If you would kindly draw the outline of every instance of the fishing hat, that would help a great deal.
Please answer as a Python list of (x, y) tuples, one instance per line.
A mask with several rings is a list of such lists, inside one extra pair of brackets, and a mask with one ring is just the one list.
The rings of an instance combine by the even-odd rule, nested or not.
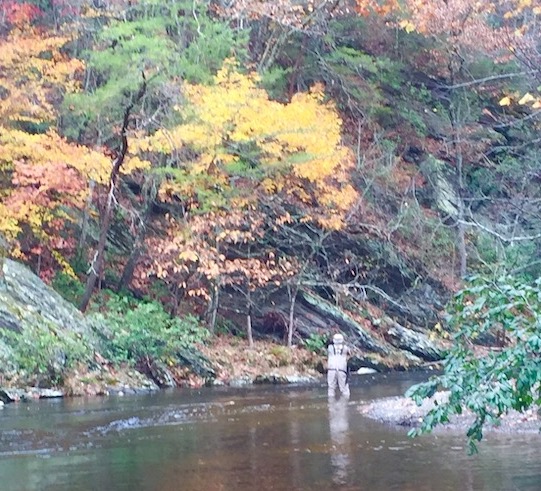
[(333, 336), (333, 343), (336, 344), (340, 344), (344, 343), (344, 336), (340, 333), (338, 333)]

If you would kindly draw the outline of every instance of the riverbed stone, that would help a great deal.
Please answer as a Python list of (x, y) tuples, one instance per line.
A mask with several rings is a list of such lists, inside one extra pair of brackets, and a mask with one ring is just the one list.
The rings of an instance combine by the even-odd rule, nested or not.
[(39, 398), (44, 398), (48, 399), (55, 398), (61, 398), (65, 395), (63, 391), (55, 389), (42, 389), (38, 390)]
[[(426, 414), (437, 405), (448, 401), (449, 391), (439, 391), (434, 396), (423, 401), (422, 405), (418, 406), (412, 399), (404, 396), (390, 397), (364, 402), (358, 406), (359, 412), (368, 418), (392, 425), (401, 426), (408, 428), (415, 428), (420, 426)], [(531, 409), (524, 412), (511, 410), (500, 418), (498, 424), (485, 424), (485, 431), (508, 432), (539, 433), (540, 421), (539, 416), (535, 410)], [(433, 431), (440, 431), (465, 430), (473, 423), (474, 417), (466, 408), (461, 414), (452, 416), (448, 423), (436, 427)]]
[(290, 374), (277, 374), (271, 373), (269, 374), (263, 374), (256, 376), (253, 380), (253, 384), (269, 384), (273, 385), (288, 384), (306, 384), (314, 382), (318, 380), (314, 377), (306, 375)]
[(20, 400), (20, 396), (17, 395), (15, 391), (9, 389), (1, 388), (0, 389), (0, 400), (4, 403), (11, 403)]
[(228, 385), (232, 387), (242, 387), (247, 386), (252, 384), (253, 382), (252, 378), (248, 377), (240, 377), (238, 378), (232, 379), (230, 380)]

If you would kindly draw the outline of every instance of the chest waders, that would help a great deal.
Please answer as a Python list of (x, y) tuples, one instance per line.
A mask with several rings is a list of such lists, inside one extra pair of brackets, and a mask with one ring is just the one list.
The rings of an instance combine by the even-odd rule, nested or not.
[(347, 364), (347, 359), (348, 349), (346, 345), (341, 344), (339, 348), (334, 344), (328, 347), (329, 362), (328, 360), (329, 365), (327, 374), (328, 392), (329, 397), (334, 397), (336, 388), (339, 388), (341, 394), (349, 398), (350, 393), (349, 386), (349, 372)]
[[(350, 375), (350, 370), (346, 359), (346, 370), (342, 369), (332, 368), (328, 370), (332, 370), (339, 371), (346, 374), (346, 383), (350, 382), (349, 381)], [(333, 344), (332, 347), (334, 356), (335, 355), (343, 356), (344, 350), (346, 349), (346, 345), (342, 344), (339, 352), (337, 352), (336, 345)]]

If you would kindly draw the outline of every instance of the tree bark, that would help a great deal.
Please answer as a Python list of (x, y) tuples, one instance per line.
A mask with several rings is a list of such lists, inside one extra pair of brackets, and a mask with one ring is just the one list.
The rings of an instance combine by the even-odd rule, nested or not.
[(249, 343), (249, 347), (252, 348), (254, 347), (253, 335), (252, 324), (252, 311), (251, 294), (250, 287), (248, 284), (247, 291), (247, 314), (246, 321), (247, 335)]
[(219, 297), (220, 291), (219, 286), (216, 281), (212, 286), (212, 294), (211, 301), (209, 307), (208, 316), (207, 314), (209, 329), (211, 334), (215, 334), (216, 323), (217, 315), (219, 304)]
[(88, 184), (89, 188), (89, 192), (87, 200), (85, 207), (83, 211), (83, 216), (81, 222), (81, 228), (80, 237), (78, 243), (77, 257), (82, 257), (84, 249), (85, 249), (89, 218), (89, 211), (92, 205), (92, 201), (95, 187), (95, 181), (91, 179)]
[(135, 99), (125, 108), (121, 131), (121, 146), (118, 154), (113, 163), (109, 178), (109, 189), (106, 202), (101, 215), (100, 231), (98, 243), (94, 258), (91, 264), (85, 287), (85, 291), (79, 307), (82, 312), (85, 312), (91, 299), (96, 282), (101, 276), (103, 272), (105, 261), (105, 249), (109, 230), (112, 219), (113, 206), (114, 202), (114, 194), (121, 167), (125, 159), (128, 149), (128, 145), (127, 132), (132, 111), (135, 104), (142, 98), (146, 91), (146, 80), (143, 73), (143, 82)]
[(299, 289), (297, 284), (293, 289), (289, 284), (288, 286), (288, 294), (290, 302), (289, 309), (288, 331), (287, 334), (287, 344), (288, 348), (292, 348), (292, 341), (294, 329), (295, 315), (295, 308), (297, 295)]
[(126, 264), (124, 267), (121, 277), (118, 283), (116, 288), (117, 292), (128, 286), (132, 279), (135, 269), (137, 262), (143, 251), (144, 243), (144, 238), (146, 234), (144, 226), (136, 239), (134, 247)]
[(148, 231), (147, 224), (150, 218), (152, 211), (152, 205), (155, 200), (157, 193), (156, 187), (153, 179), (151, 177), (150, 181), (147, 181), (148, 186), (144, 192), (143, 190), (144, 202), (144, 207), (141, 217), (138, 213), (138, 222), (137, 231), (132, 250), (123, 270), (121, 277), (117, 285), (117, 291), (119, 291), (126, 287), (128, 287), (133, 277), (138, 260), (145, 250), (145, 241)]

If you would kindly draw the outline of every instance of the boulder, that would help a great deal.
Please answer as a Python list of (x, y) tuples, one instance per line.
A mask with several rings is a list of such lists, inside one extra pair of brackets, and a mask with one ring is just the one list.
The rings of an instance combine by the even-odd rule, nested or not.
[(425, 334), (411, 330), (402, 326), (395, 322), (392, 326), (387, 329), (386, 336), (387, 340), (397, 348), (407, 351), (424, 360), (430, 362), (443, 360), (444, 355), (444, 351), (443, 347), (430, 340)]
[(8, 330), (18, 332), (22, 332), (26, 326), (39, 326), (50, 325), (59, 330), (68, 330), (82, 334), (87, 335), (91, 332), (89, 325), (81, 312), (45, 283), (26, 266), (8, 259), (3, 260), (3, 286), (0, 290), (0, 335), (2, 330)]

